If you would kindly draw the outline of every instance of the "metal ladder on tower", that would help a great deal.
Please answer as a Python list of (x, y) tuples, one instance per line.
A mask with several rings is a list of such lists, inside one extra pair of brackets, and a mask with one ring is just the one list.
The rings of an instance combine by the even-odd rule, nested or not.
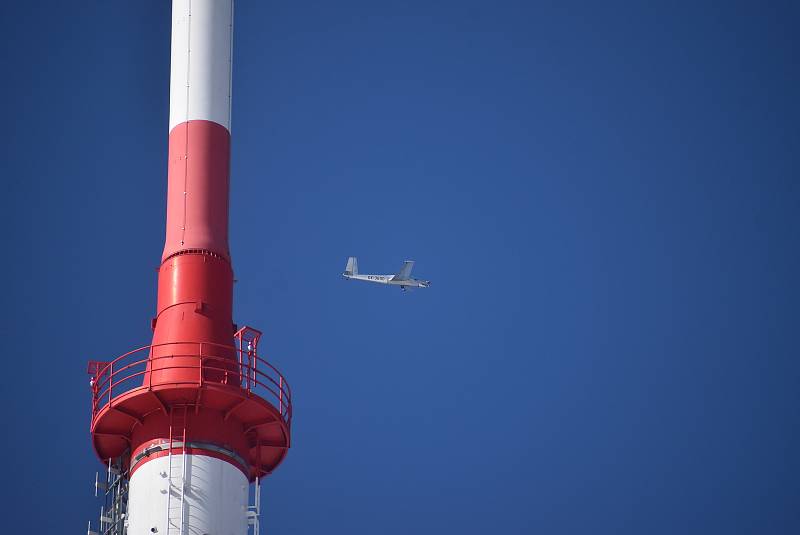
[(252, 535), (260, 535), (260, 522), (261, 480), (258, 475), (255, 480), (254, 493), (254, 505), (248, 506), (246, 513), (247, 514), (248, 532), (249, 533), (249, 528), (252, 527)]
[[(179, 412), (180, 408), (170, 407), (169, 423), (168, 464), (166, 476), (167, 480), (167, 501), (165, 525), (166, 535), (184, 535), (185, 500), (187, 467), (186, 450), (187, 439), (186, 432), (186, 422), (188, 411), (188, 406), (182, 406), (182, 414)], [(181, 434), (181, 469), (180, 486), (173, 484), (173, 450), (178, 444), (175, 439), (176, 431)], [(174, 490), (179, 497), (179, 506), (175, 508), (178, 514), (173, 515), (172, 496)], [(175, 518), (177, 515), (177, 523)]]

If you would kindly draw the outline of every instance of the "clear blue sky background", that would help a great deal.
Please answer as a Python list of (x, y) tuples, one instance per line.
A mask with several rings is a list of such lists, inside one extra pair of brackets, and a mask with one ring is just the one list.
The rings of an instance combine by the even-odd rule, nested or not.
[[(795, 2), (536, 2), (410, 1), (270, 2), (238, 1), (235, 38), (231, 241), (236, 273), (235, 320), (264, 329), (269, 357), (287, 374), (296, 396), (293, 446), (284, 465), (267, 481), (263, 503), (268, 533), (800, 534), (800, 362), (797, 357), (799, 150), (798, 8)], [(98, 510), (91, 488), (98, 465), (88, 440), (89, 395), (85, 365), (148, 343), (164, 232), (169, 68), (170, 3), (154, 1), (3, 2), (0, 12), (4, 115), (2, 154), (4, 430), (3, 533), (80, 533)], [(358, 255), (363, 271), (394, 272), (407, 257), (417, 260), (415, 274), (434, 280), (431, 289), (410, 293), (340, 279), (347, 255)]]

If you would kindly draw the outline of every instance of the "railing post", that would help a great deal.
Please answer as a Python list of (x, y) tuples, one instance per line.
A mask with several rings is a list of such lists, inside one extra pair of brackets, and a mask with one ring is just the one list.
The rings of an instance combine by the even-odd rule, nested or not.
[(252, 389), (253, 376), (255, 372), (255, 368), (254, 355), (252, 341), (248, 341), (248, 359), (247, 380), (246, 382), (247, 386), (247, 390), (249, 393)]
[(92, 393), (92, 398), (91, 402), (92, 406), (92, 422), (96, 414), (97, 392), (97, 385), (98, 381), (97, 376), (97, 372), (95, 372), (95, 376), (90, 382)]
[(238, 346), (239, 347), (235, 346), (235, 351), (237, 351), (237, 357), (239, 366), (240, 374), (239, 372), (240, 383), (245, 382), (246, 385), (246, 380), (242, 381), (244, 375), (245, 379), (247, 372), (244, 362), (244, 353), (243, 342), (240, 334), (236, 337)]
[(279, 375), (279, 413), (283, 418), (283, 404), (282, 400), (283, 396), (283, 379), (282, 375)]
[(199, 371), (199, 384), (202, 388), (203, 380), (203, 366), (204, 362), (203, 351), (203, 344), (201, 341), (199, 344), (199, 363), (198, 367)]
[(112, 394), (113, 384), (113, 368), (114, 362), (112, 361), (109, 366), (109, 377), (108, 398), (108, 402), (109, 408), (111, 405)]
[(250, 373), (251, 377), (251, 385), (254, 389), (258, 384), (257, 371), (257, 363), (258, 361), (256, 345), (255, 342), (252, 347), (252, 355), (250, 359), (251, 363), (251, 369)]

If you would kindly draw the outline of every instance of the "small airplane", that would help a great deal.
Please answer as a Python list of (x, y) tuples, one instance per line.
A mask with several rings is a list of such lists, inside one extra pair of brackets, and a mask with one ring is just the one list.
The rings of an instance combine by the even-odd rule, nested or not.
[(415, 261), (409, 260), (405, 261), (401, 269), (395, 275), (385, 275), (359, 274), (357, 261), (357, 257), (349, 257), (347, 263), (346, 268), (342, 275), (345, 278), (398, 286), (404, 291), (408, 288), (426, 288), (430, 286), (431, 281), (416, 279), (409, 277)]

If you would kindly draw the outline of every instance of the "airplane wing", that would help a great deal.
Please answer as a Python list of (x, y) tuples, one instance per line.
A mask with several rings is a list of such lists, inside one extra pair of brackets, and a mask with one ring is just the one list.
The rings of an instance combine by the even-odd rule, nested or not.
[(414, 265), (414, 261), (410, 260), (406, 260), (403, 265), (399, 272), (393, 276), (391, 280), (399, 281), (402, 280), (409, 280), (411, 272)]

